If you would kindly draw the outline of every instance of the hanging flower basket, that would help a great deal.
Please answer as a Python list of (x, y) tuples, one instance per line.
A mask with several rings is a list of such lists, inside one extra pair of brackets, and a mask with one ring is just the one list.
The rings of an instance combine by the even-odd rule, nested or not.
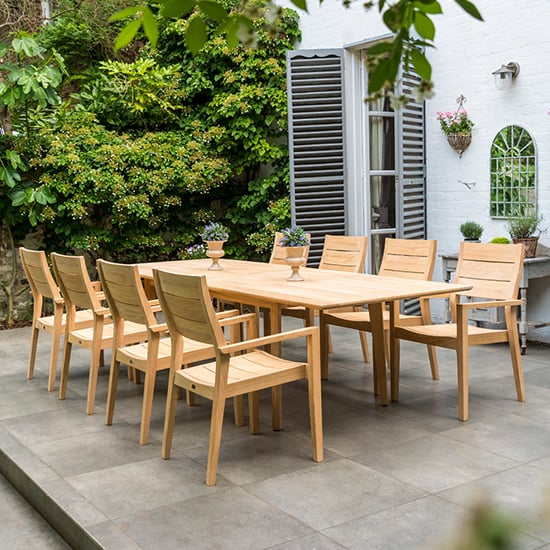
[(463, 153), (470, 144), (472, 138), (471, 134), (449, 134), (446, 136), (449, 144), (458, 154), (460, 159)]

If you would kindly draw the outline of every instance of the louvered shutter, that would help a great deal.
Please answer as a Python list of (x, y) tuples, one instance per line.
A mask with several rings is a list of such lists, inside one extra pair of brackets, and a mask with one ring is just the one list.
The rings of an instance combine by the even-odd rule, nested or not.
[(420, 83), (419, 77), (412, 74), (402, 74), (401, 91), (408, 99), (406, 106), (399, 111), (399, 134), (401, 138), (401, 142), (400, 191), (398, 198), (400, 215), (399, 233), (402, 238), (419, 239), (426, 238), (425, 158), (424, 137), (424, 103), (417, 102), (411, 94), (411, 89)]
[[(408, 99), (406, 106), (399, 111), (399, 133), (401, 141), (400, 189), (397, 200), (401, 214), (400, 218), (399, 233), (402, 238), (417, 239), (426, 239), (425, 155), (424, 122), (424, 103), (417, 102), (411, 92), (412, 88), (420, 83), (420, 79), (416, 74), (404, 73), (401, 80), (400, 93), (404, 94)], [(418, 300), (407, 300), (402, 303), (403, 314), (411, 315), (420, 315), (420, 306)]]
[(289, 134), (292, 222), (312, 234), (312, 240), (308, 265), (315, 266), (319, 264), (325, 234), (346, 234), (344, 171), (343, 50), (302, 50), (287, 52), (287, 78), (289, 113)]

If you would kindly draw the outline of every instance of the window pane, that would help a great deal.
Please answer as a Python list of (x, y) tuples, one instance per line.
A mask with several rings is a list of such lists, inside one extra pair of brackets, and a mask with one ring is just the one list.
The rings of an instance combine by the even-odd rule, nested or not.
[(395, 170), (395, 122), (393, 117), (371, 116), (369, 128), (370, 138), (370, 170)]
[(370, 176), (371, 186), (370, 192), (371, 202), (371, 229), (377, 229), (396, 228), (395, 192), (395, 176)]
[(519, 126), (508, 126), (499, 132), (493, 142), (491, 149), (491, 217), (514, 217), (536, 212), (536, 157), (534, 143), (529, 133), (523, 128)]

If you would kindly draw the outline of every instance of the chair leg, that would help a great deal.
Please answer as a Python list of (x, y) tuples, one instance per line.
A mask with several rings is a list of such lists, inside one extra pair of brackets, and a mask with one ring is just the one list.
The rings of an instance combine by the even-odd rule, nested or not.
[(439, 374), (437, 356), (436, 351), (436, 347), (428, 345), (427, 347), (430, 365), (432, 377), (433, 380), (439, 380), (440, 378)]
[(149, 371), (145, 373), (144, 382), (144, 388), (142, 409), (140, 435), (139, 442), (142, 445), (147, 444), (150, 427), (150, 423), (156, 376), (156, 364), (153, 367), (149, 366)]
[(216, 395), (213, 400), (211, 422), (206, 478), (206, 485), (211, 486), (215, 485), (218, 464), (224, 414), (225, 404), (225, 398), (218, 395)]
[(282, 386), (273, 386), (272, 389), (272, 428), (274, 431), (278, 431), (282, 429)]
[(118, 383), (120, 366), (120, 362), (116, 358), (116, 353), (113, 349), (113, 354), (110, 371), (109, 380), (107, 400), (106, 409), (105, 424), (109, 426), (112, 425)]
[(37, 350), (38, 340), (40, 329), (33, 325), (31, 336), (31, 344), (27, 374), (27, 379), (32, 379), (34, 375), (34, 369), (36, 357)]
[(48, 383), (48, 391), (52, 392), (55, 388), (55, 383), (59, 348), (62, 332), (62, 326), (63, 304), (55, 304), (54, 321), (50, 359), (50, 363)]
[(67, 386), (69, 369), (71, 352), (72, 348), (72, 344), (69, 340), (66, 333), (65, 338), (63, 356), (62, 363), (62, 367), (60, 376), (59, 397), (60, 400), (64, 400), (66, 395)]
[(178, 398), (179, 388), (173, 384), (173, 376), (170, 376), (168, 390), (163, 433), (161, 457), (167, 460), (170, 456), (174, 429), (176, 408)]
[(458, 387), (458, 404), (459, 412), (458, 416), (461, 421), (467, 421), (469, 417), (468, 372), (469, 363), (468, 334), (467, 325), (468, 321), (467, 314), (463, 308), (457, 307), (457, 334), (456, 355), (457, 365)]
[(359, 335), (364, 362), (366, 363), (370, 363), (370, 355), (368, 345), (367, 334), (363, 331), (359, 331)]
[(259, 403), (259, 392), (253, 392), (248, 394), (249, 421), (249, 428), (250, 434), (258, 434), (260, 431)]
[(390, 362), (390, 376), (391, 398), (392, 401), (398, 401), (399, 399), (400, 364), (400, 341), (397, 337), (392, 339), (390, 333), (390, 343), (391, 347)]
[(521, 354), (520, 352), (519, 337), (515, 315), (506, 311), (508, 330), (509, 345), (513, 370), (517, 397), (518, 401), (523, 402), (525, 401), (525, 393), (522, 368)]
[(239, 427), (244, 426), (245, 422), (244, 409), (244, 399), (242, 395), (233, 397), (234, 411), (234, 417), (235, 425)]

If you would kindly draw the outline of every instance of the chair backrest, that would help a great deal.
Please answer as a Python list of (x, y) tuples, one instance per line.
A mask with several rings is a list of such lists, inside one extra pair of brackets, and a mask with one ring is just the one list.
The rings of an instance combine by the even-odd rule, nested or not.
[(352, 236), (330, 235), (326, 234), (325, 238), (319, 269), (336, 270), (359, 273), (363, 271), (367, 249), (368, 238), (365, 236)]
[(155, 284), (161, 307), (165, 317), (171, 337), (184, 336), (193, 340), (213, 345), (216, 350), (218, 346), (222, 346), (226, 343), (222, 330), (218, 324), (204, 275), (192, 275), (172, 273), (167, 271), (154, 269), (153, 273)]
[(73, 306), (80, 309), (88, 309), (97, 310), (101, 308), (101, 303), (91, 282), (83, 256), (75, 256), (63, 255), (56, 253), (52, 253), (51, 258), (54, 271), (68, 309)]
[(437, 241), (433, 240), (401, 239), (387, 238), (384, 242), (384, 251), (378, 275), (415, 279), (431, 280), (435, 264), (436, 257)]
[(457, 267), (453, 282), (473, 285), (473, 289), (459, 294), (466, 296), (489, 299), (514, 299), (518, 298), (519, 285), (523, 269), (524, 249), (523, 244), (507, 244), (475, 243), (461, 242)]
[(156, 324), (156, 318), (148, 300), (136, 264), (124, 264), (114, 263), (103, 260), (98, 260), (97, 265), (100, 281), (115, 323), (122, 319), (132, 322), (149, 326)]
[[(286, 265), (285, 261), (286, 255), (285, 247), (281, 246), (280, 242), (283, 236), (281, 232), (275, 232), (274, 243), (269, 263), (274, 264), (282, 264)], [(307, 259), (309, 254), (310, 246), (308, 245), (305, 251), (304, 257)], [(311, 238), (310, 234), (306, 234), (309, 240)]]
[(35, 302), (43, 297), (49, 298), (55, 300), (61, 299), (61, 292), (52, 275), (48, 265), (46, 255), (44, 251), (36, 251), (20, 247), (19, 251), (22, 264), (34, 298)]

